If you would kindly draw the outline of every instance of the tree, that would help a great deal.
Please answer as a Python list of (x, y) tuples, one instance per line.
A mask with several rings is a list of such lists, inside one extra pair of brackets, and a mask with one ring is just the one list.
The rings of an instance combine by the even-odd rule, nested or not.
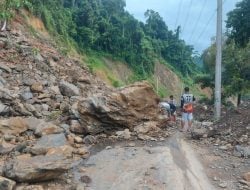
[(226, 22), (226, 26), (229, 30), (228, 34), (229, 38), (234, 40), (237, 46), (244, 47), (248, 44), (250, 37), (250, 0), (244, 0), (236, 4), (236, 8), (227, 14), (228, 16), (228, 18)]
[(223, 80), (224, 87), (227, 94), (228, 95), (237, 95), (238, 99), (237, 104), (239, 105), (241, 101), (242, 94), (243, 94), (250, 91), (250, 43), (247, 44), (245, 48), (238, 48), (235, 43), (232, 40), (231, 43), (227, 45), (224, 51), (223, 64), (224, 65)]

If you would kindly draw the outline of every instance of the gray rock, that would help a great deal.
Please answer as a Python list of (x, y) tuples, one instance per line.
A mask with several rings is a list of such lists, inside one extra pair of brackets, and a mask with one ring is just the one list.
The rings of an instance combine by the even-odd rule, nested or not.
[(25, 88), (21, 91), (20, 95), (23, 100), (25, 101), (33, 98), (33, 94), (31, 92), (29, 87), (26, 88)]
[(16, 184), (16, 182), (9, 179), (5, 178), (1, 176), (0, 177), (0, 189), (3, 190), (13, 190)]
[(59, 126), (64, 130), (64, 132), (66, 135), (70, 133), (70, 126), (66, 124), (63, 124)]
[(24, 104), (24, 106), (27, 110), (27, 111), (31, 112), (34, 116), (39, 118), (42, 117), (41, 113), (31, 104)]
[(89, 135), (85, 137), (84, 136), (83, 143), (88, 145), (89, 144), (95, 144), (97, 141), (95, 137), (91, 135)]
[(31, 153), (36, 155), (45, 154), (47, 153), (48, 149), (52, 148), (57, 147), (63, 146), (67, 144), (67, 141), (64, 134), (52, 134), (50, 135), (46, 135), (41, 137), (31, 149)]
[(38, 156), (26, 158), (17, 158), (9, 161), (5, 164), (3, 169), (4, 171), (5, 176), (16, 181), (21, 182), (36, 182), (50, 180), (58, 178), (58, 177), (71, 168), (71, 163), (72, 161), (61, 155), (50, 155), (48, 156)]
[(3, 140), (1, 140), (0, 145), (0, 154), (2, 155), (10, 153), (15, 147), (16, 146), (9, 143), (7, 143)]
[(34, 79), (30, 78), (25, 78), (26, 79), (23, 79), (22, 83), (24, 84), (22, 85), (30, 86), (36, 82)]
[(78, 87), (77, 87), (74, 85), (65, 81), (60, 81), (59, 88), (62, 95), (70, 97), (73, 96), (78, 96), (80, 95), (80, 91), (79, 91)]
[(13, 100), (15, 98), (8, 89), (1, 87), (0, 88), (0, 99), (3, 100)]
[(42, 57), (40, 53), (37, 52), (34, 56), (34, 61), (37, 62), (44, 62), (44, 58)]
[(17, 135), (21, 133), (26, 131), (28, 129), (28, 125), (25, 120), (25, 119), (18, 117), (11, 117), (13, 118), (5, 119), (0, 120), (0, 134), (6, 134)]
[(235, 146), (235, 151), (239, 153), (241, 153), (239, 154), (243, 157), (248, 158), (250, 157), (250, 146), (245, 147), (238, 145)]
[(6, 115), (10, 113), (10, 107), (5, 105), (0, 102), (0, 115), (2, 116)]
[(12, 70), (5, 64), (1, 62), (0, 63), (0, 69), (8, 73), (11, 73)]
[(5, 79), (1, 76), (0, 77), (0, 84), (2, 87), (6, 85), (7, 83)]
[(77, 120), (71, 120), (70, 131), (74, 133), (80, 134), (84, 134), (86, 131), (85, 130), (80, 124)]

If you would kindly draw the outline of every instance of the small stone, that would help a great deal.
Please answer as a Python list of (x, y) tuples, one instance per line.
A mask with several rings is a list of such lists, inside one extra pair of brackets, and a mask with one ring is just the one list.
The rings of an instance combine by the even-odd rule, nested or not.
[(84, 185), (80, 184), (78, 184), (76, 188), (76, 190), (85, 190), (85, 189)]
[(92, 182), (91, 178), (89, 176), (83, 175), (85, 176), (81, 176), (80, 180), (84, 183), (88, 184)]
[(223, 182), (219, 184), (219, 187), (224, 188), (228, 187), (226, 186), (228, 185), (224, 182)]
[(113, 148), (111, 146), (107, 146), (105, 149), (108, 150)]
[(33, 85), (32, 83), (31, 90), (33, 92), (40, 92), (38, 93), (43, 92), (43, 87), (42, 83), (34, 83)]
[(82, 147), (82, 148), (77, 149), (79, 150), (74, 151), (74, 153), (80, 155), (84, 158), (88, 158), (90, 155), (90, 153), (87, 148)]
[(79, 172), (84, 173), (86, 172), (86, 169), (82, 167), (79, 169)]
[(75, 142), (78, 143), (82, 143), (83, 141), (83, 139), (81, 137), (77, 136), (75, 136), (74, 139)]
[(248, 182), (250, 182), (250, 172), (245, 173), (243, 175), (243, 179)]
[(213, 178), (214, 181), (218, 181), (218, 179), (215, 175)]
[(11, 73), (12, 70), (5, 64), (1, 62), (0, 63), (0, 69), (8, 73)]
[(85, 145), (86, 144), (95, 144), (97, 141), (95, 137), (91, 135), (87, 135), (89, 136), (84, 137), (83, 141)]
[(16, 182), (9, 179), (5, 178), (1, 176), (0, 177), (0, 189), (3, 190), (13, 190), (16, 184)]

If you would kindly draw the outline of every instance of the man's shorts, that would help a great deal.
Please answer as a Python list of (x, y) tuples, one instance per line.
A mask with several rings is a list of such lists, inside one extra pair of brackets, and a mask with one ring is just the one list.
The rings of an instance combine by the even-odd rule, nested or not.
[(187, 113), (183, 112), (182, 115), (182, 120), (185, 121), (192, 121), (193, 118), (193, 114), (191, 113)]

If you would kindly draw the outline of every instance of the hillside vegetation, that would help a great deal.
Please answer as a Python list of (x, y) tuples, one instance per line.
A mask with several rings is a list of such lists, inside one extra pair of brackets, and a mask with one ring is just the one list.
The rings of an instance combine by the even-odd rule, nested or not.
[[(156, 12), (148, 9), (145, 13), (146, 22), (144, 23), (137, 20), (128, 12), (125, 9), (126, 4), (124, 0), (56, 0), (52, 1), (46, 0), (35, 0), (31, 1), (25, 0), (16, 0), (14, 1), (5, 1), (6, 3), (13, 2), (6, 12), (14, 12), (10, 10), (16, 9), (21, 7), (25, 7), (44, 22), (46, 29), (65, 47), (60, 49), (66, 54), (73, 49), (77, 49), (78, 53), (86, 55), (84, 60), (90, 67), (94, 71), (108, 80), (115, 87), (135, 81), (147, 79), (157, 88), (158, 92), (161, 96), (169, 95), (174, 89), (167, 90), (168, 86), (166, 87), (162, 80), (158, 81), (155, 67), (156, 63), (163, 63), (168, 71), (170, 69), (181, 78), (185, 78), (186, 83), (193, 84), (192, 79), (198, 70), (192, 56), (193, 52), (193, 48), (185, 43), (185, 41), (179, 38), (180, 30), (180, 26), (174, 31), (169, 30), (162, 17)], [(102, 57), (112, 57), (113, 64), (124, 61), (131, 70), (131, 74), (127, 76), (125, 81), (111, 71), (116, 66), (108, 65), (106, 61)], [(10, 18), (13, 14), (5, 14), (9, 16), (2, 16), (1, 19)]]

